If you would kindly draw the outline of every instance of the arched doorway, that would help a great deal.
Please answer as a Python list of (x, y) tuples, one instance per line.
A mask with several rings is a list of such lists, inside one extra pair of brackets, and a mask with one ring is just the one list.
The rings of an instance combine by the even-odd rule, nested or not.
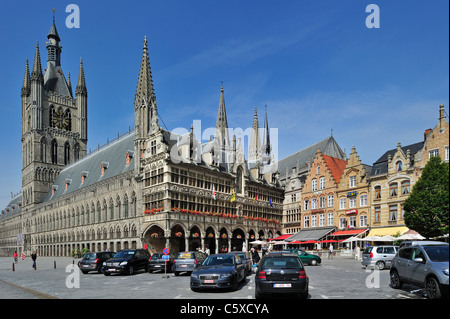
[(228, 243), (228, 239), (229, 235), (227, 230), (225, 228), (221, 228), (219, 234), (219, 253), (224, 253), (229, 252), (230, 249)]
[(216, 253), (216, 242), (215, 238), (216, 236), (215, 231), (212, 227), (208, 227), (206, 230), (205, 235), (205, 249), (208, 248), (209, 248), (210, 252), (210, 254), (212, 254)]
[(245, 235), (243, 230), (239, 228), (238, 228), (233, 231), (231, 241), (231, 250), (234, 251), (243, 251), (243, 248), (245, 240)]
[(184, 228), (181, 225), (177, 224), (172, 227), (171, 232), (170, 243), (171, 251), (175, 254), (181, 251), (186, 251), (185, 234)]
[(198, 249), (202, 249), (201, 244), (201, 233), (198, 227), (197, 226), (193, 226), (190, 231), (189, 245), (189, 249), (190, 251), (194, 251)]
[(148, 249), (150, 253), (154, 253), (158, 252), (159, 254), (165, 248), (166, 240), (165, 242), (164, 231), (160, 226), (154, 225), (149, 228), (144, 235), (144, 245), (146, 244), (148, 245)]

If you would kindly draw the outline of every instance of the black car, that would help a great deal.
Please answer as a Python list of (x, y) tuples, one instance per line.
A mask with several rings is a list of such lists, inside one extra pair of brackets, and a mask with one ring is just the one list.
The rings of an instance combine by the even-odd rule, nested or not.
[(149, 273), (152, 273), (153, 271), (172, 272), (173, 263), (174, 257), (173, 255), (168, 255), (170, 259), (163, 259), (164, 254), (160, 253), (154, 253), (148, 261), (148, 265), (147, 269)]
[(280, 294), (284, 295), (289, 294), (293, 294), (305, 299), (308, 297), (309, 278), (306, 274), (303, 264), (298, 256), (290, 253), (266, 254), (259, 264), (255, 277), (255, 282), (256, 286), (255, 293), (255, 298), (259, 299), (268, 294)]
[(230, 254), (235, 254), (239, 255), (239, 256), (246, 267), (246, 274), (247, 276), (251, 274), (253, 270), (253, 263), (252, 259), (251, 254), (250, 252), (238, 251), (233, 251), (235, 252), (230, 252)]
[(147, 270), (147, 264), (150, 257), (148, 250), (144, 249), (134, 249), (130, 250), (122, 250), (117, 253), (114, 257), (104, 262), (103, 267), (103, 272), (106, 277), (112, 273), (119, 273), (131, 275), (135, 273), (136, 270), (142, 269)]
[(239, 255), (235, 254), (216, 254), (207, 257), (204, 262), (191, 273), (190, 284), (191, 290), (195, 291), (201, 288), (226, 288), (236, 290), (238, 287), (240, 282), (246, 279), (246, 274), (245, 265)]
[(96, 271), (100, 274), (102, 272), (102, 268), (103, 262), (113, 257), (117, 253), (108, 251), (103, 251), (105, 252), (91, 252), (84, 254), (84, 255), (82, 260), (78, 262), (78, 265), (80, 269), (83, 274), (87, 274), (90, 271)]

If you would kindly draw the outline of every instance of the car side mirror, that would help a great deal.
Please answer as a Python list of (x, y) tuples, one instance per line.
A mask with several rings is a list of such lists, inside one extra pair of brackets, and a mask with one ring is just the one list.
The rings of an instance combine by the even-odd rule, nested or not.
[(423, 258), (419, 257), (415, 258), (412, 260), (416, 263), (423, 263), (423, 261), (424, 263)]

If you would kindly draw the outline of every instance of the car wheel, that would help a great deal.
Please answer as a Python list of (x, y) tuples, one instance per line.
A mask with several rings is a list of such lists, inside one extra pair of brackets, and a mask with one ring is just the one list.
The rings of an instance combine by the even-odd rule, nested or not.
[(105, 271), (102, 273), (106, 276), (108, 276), (112, 274), (110, 273)]
[(87, 274), (89, 272), (87, 271), (82, 271), (83, 274)]
[(133, 275), (134, 273), (134, 268), (131, 264), (128, 268), (128, 275)]
[(392, 270), (390, 274), (390, 279), (391, 287), (395, 289), (399, 289), (402, 287), (403, 283), (401, 282), (400, 277), (397, 271), (396, 270)]
[(426, 285), (425, 285), (428, 299), (440, 299), (441, 297), (441, 293), (439, 283), (434, 277), (431, 277), (426, 280)]
[(316, 259), (312, 259), (310, 264), (313, 266), (316, 266), (318, 264)]
[(380, 270), (383, 270), (385, 267), (385, 263), (383, 261), (379, 261), (376, 263), (376, 267)]
[(176, 271), (174, 271), (174, 275), (177, 276), (179, 276), (180, 272)]

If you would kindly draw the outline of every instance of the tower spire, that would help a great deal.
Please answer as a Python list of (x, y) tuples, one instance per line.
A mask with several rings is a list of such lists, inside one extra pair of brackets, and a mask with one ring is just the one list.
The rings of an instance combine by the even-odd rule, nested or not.
[(251, 138), (249, 148), (249, 161), (257, 162), (260, 158), (260, 147), (259, 128), (257, 110), (256, 106), (255, 108), (254, 115)]
[(222, 149), (228, 148), (230, 144), (228, 132), (228, 126), (226, 112), (224, 97), (224, 94), (223, 83), (222, 81), (221, 90), (218, 112), (217, 114), (216, 127), (214, 139), (218, 142)]
[(137, 88), (135, 96), (135, 105), (144, 103), (145, 104), (149, 104), (151, 100), (155, 98), (150, 64), (148, 50), (148, 46), (147, 37), (145, 36), (144, 40), (144, 44), (139, 75)]
[(269, 130), (267, 112), (267, 104), (265, 107), (265, 115), (264, 132), (263, 143), (264, 155), (270, 155), (271, 151), (270, 137)]

